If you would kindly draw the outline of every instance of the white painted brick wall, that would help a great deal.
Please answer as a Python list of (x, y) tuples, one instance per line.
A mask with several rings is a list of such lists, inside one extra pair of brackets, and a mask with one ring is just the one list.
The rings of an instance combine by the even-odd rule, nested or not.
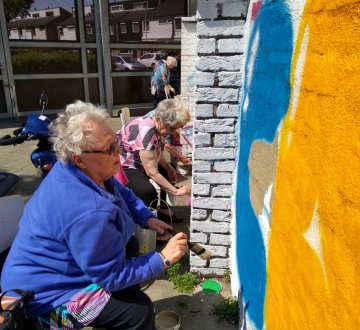
[(203, 196), (209, 196), (210, 192), (210, 185), (208, 184), (193, 184), (193, 190), (192, 188), (193, 194)]
[(207, 243), (208, 236), (206, 234), (202, 233), (192, 233), (190, 237), (190, 241), (193, 242), (202, 244)]
[(194, 121), (194, 129), (197, 131), (205, 133), (223, 133), (228, 132), (226, 133), (231, 133), (235, 132), (235, 120), (233, 119), (209, 119), (207, 120), (198, 120)]
[(198, 39), (197, 44), (197, 49), (199, 49), (199, 52), (204, 54), (208, 54), (215, 53), (216, 47), (216, 39), (214, 38), (210, 38), (206, 39)]
[(239, 112), (239, 105), (229, 104), (220, 104), (217, 109), (216, 112), (216, 116), (219, 117), (236, 117), (237, 119)]
[(196, 67), (199, 71), (203, 71), (212, 70), (216, 72), (223, 70), (226, 71), (240, 71), (243, 59), (243, 55), (238, 55), (216, 56), (206, 56), (202, 55), (204, 56), (199, 57), (196, 63)]
[(243, 46), (244, 48), (244, 41), (243, 43), (242, 39), (236, 39), (230, 38), (232, 39), (219, 39), (217, 43), (217, 48), (219, 53), (243, 53), (244, 51)]
[[(206, 219), (207, 217), (207, 210), (203, 209), (193, 209), (192, 214), (192, 219), (201, 220)], [(194, 233), (191, 234), (194, 235)]]
[[(241, 92), (243, 79), (244, 44), (245, 19), (248, 7), (249, 0), (197, 0), (196, 27), (196, 47), (192, 48), (197, 55), (195, 61), (188, 65), (183, 63), (188, 71), (187, 81), (183, 83), (184, 87), (194, 84), (194, 89), (183, 90), (187, 99), (195, 102), (193, 121), (193, 181), (191, 221), (191, 239), (200, 243), (212, 253), (212, 259), (205, 261), (194, 255), (190, 255), (190, 266), (192, 271), (197, 271), (205, 275), (223, 275), (225, 270), (230, 267), (231, 263), (229, 252), (231, 248), (232, 209), (233, 181), (235, 172), (238, 143), (239, 96)], [(190, 49), (188, 40), (182, 45), (188, 53)]]
[(213, 104), (197, 104), (195, 107), (195, 113), (197, 118), (201, 117), (203, 118), (212, 117), (214, 116), (214, 112), (213, 108), (214, 108)]
[(226, 246), (230, 245), (230, 239), (229, 235), (217, 234), (211, 234), (210, 237), (210, 244), (217, 245), (222, 245)]
[[(195, 159), (206, 160), (218, 160), (235, 159), (235, 149), (227, 148), (216, 148), (212, 147), (210, 148), (198, 148), (194, 150), (194, 157)], [(214, 175), (218, 176), (218, 173)], [(220, 178), (219, 180), (223, 179), (224, 178)]]
[(215, 135), (214, 146), (219, 147), (236, 147), (238, 143), (236, 134), (217, 134)]
[(193, 163), (193, 171), (196, 172), (209, 172), (211, 169), (211, 162), (207, 161), (195, 160), (197, 161)]
[(197, 72), (195, 80), (196, 85), (199, 86), (212, 86), (214, 85), (215, 77), (215, 73), (203, 72)]
[(192, 115), (192, 117), (194, 113), (195, 103), (194, 93), (195, 95), (195, 71), (196, 73), (195, 65), (197, 56), (196, 53), (197, 46), (196, 23), (195, 19), (191, 18), (187, 18), (183, 17), (182, 20), (181, 41), (182, 39), (181, 52), (181, 95), (182, 99), (189, 108)]
[(218, 210), (214, 210), (212, 213), (212, 220), (217, 221), (226, 221), (226, 218), (229, 222), (232, 214), (230, 212), (226, 212)]
[(214, 164), (213, 169), (214, 171), (223, 172), (233, 172), (236, 166), (236, 165), (235, 161), (228, 161), (224, 160), (226, 161), (215, 161)]
[[(240, 35), (243, 36), (244, 32), (245, 24), (245, 20), (227, 20), (229, 21), (221, 20), (221, 21), (217, 20), (215, 21), (198, 21), (197, 27), (198, 37), (204, 37), (227, 36), (236, 36)], [(213, 2), (214, 7), (216, 2)], [(211, 2), (213, 1), (208, 1)]]
[(230, 185), (218, 185), (220, 186), (215, 186), (212, 190), (212, 196), (215, 197), (231, 197), (233, 192), (232, 186)]
[(211, 135), (207, 133), (196, 133), (198, 134), (194, 134), (193, 139), (195, 147), (196, 146), (209, 146), (211, 142)]
[(219, 258), (213, 258), (215, 259), (211, 259), (210, 262), (209, 267), (224, 268), (228, 268), (229, 263), (229, 259)]

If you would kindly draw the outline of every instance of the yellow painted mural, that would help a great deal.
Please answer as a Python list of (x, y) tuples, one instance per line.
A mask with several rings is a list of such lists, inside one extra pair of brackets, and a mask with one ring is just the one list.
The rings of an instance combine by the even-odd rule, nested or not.
[(305, 5), (294, 50), (291, 81), (292, 86), (291, 103), (281, 129), (272, 216), (267, 265), (267, 278), (265, 304), (265, 325), (267, 329), (360, 329), (360, 117), (360, 1), (350, 0), (309, 0)]

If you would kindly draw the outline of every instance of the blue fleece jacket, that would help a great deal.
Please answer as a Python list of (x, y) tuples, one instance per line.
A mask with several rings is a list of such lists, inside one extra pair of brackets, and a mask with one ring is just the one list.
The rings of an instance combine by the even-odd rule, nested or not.
[(19, 230), (4, 266), (1, 278), (2, 291), (16, 288), (35, 291), (35, 299), (29, 303), (29, 312), (38, 315), (46, 313), (68, 300), (76, 293), (90, 284), (95, 283), (109, 291), (117, 291), (157, 276), (164, 272), (161, 258), (155, 251), (137, 258), (125, 259), (125, 247), (135, 228), (135, 223), (144, 226), (149, 218), (155, 216), (133, 193), (130, 189), (124, 187), (112, 177), (105, 183), (108, 191), (101, 188), (75, 166), (71, 164), (64, 164), (58, 161), (31, 198), (27, 204), (19, 224)]

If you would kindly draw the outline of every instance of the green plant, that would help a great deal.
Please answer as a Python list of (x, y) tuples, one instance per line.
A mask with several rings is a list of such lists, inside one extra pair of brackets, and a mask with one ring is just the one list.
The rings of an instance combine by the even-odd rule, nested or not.
[(168, 275), (169, 281), (171, 281), (178, 292), (187, 293), (192, 293), (197, 285), (198, 285), (200, 281), (198, 277), (195, 273), (191, 272), (186, 272), (182, 274), (179, 274), (180, 263), (176, 263), (168, 269)]
[(212, 313), (218, 316), (218, 321), (226, 320), (232, 323), (232, 324), (236, 324), (239, 322), (238, 307), (238, 299), (235, 297), (229, 297), (221, 302), (219, 305), (214, 306)]
[(223, 280), (228, 283), (230, 283), (231, 279), (231, 274), (232, 274), (230, 269), (226, 269), (224, 272), (223, 276)]

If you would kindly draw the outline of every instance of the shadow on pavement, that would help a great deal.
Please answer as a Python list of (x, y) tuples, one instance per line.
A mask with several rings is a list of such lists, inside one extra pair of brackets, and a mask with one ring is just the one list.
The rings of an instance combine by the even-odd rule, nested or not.
[[(188, 330), (202, 329), (211, 330), (216, 330), (220, 329), (229, 330), (237, 329), (237, 325), (224, 320), (220, 321), (218, 316), (213, 313), (213, 308), (225, 300), (224, 296), (220, 294), (213, 295), (204, 293), (199, 286), (192, 295), (175, 293), (171, 283), (166, 280), (158, 280), (152, 285), (160, 285), (162, 294), (161, 299), (153, 300), (155, 308), (156, 314), (161, 311), (170, 310), (175, 312), (179, 315), (181, 323), (181, 330)], [(163, 297), (167, 291), (169, 295), (173, 294), (175, 296)]]

